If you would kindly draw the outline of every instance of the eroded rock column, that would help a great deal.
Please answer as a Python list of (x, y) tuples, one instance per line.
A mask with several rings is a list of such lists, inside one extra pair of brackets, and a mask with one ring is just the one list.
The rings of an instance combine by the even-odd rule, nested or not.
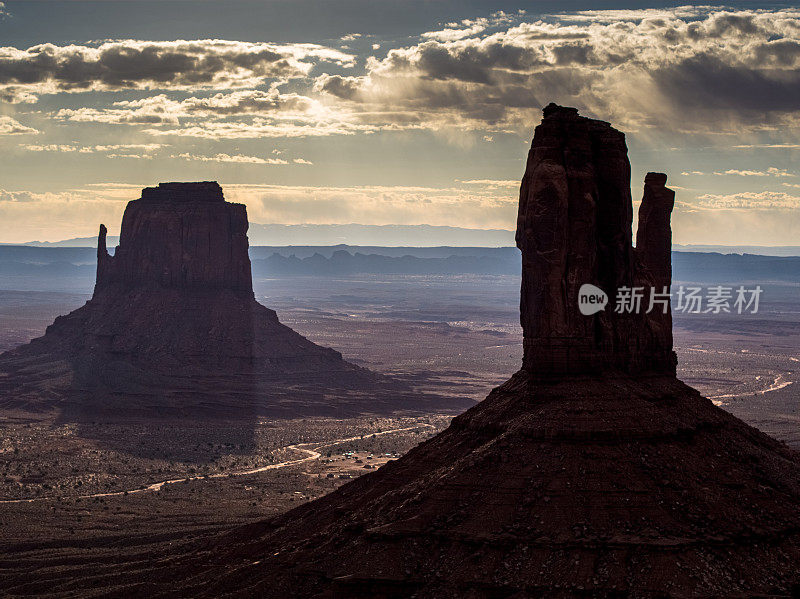
[[(630, 168), (624, 134), (611, 127), (608, 123), (579, 116), (577, 110), (552, 104), (545, 108), (542, 122), (536, 129), (521, 187), (516, 239), (522, 254), (521, 322), (524, 334), (524, 368), (541, 377), (589, 373), (611, 369), (632, 372), (674, 372), (671, 335), (662, 330), (668, 319), (648, 314), (650, 288), (670, 285), (670, 238), (669, 219), (674, 193), (664, 187), (666, 175), (648, 175), (640, 240), (643, 250), (634, 252), (632, 241), (632, 204), (630, 188)], [(608, 295), (608, 306), (593, 315), (584, 315), (578, 308), (579, 291), (584, 284), (594, 285)], [(616, 313), (615, 300), (619, 291), (647, 285), (637, 311)]]

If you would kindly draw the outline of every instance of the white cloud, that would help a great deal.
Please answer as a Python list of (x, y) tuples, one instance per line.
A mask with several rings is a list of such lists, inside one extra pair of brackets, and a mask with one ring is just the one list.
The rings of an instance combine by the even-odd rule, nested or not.
[(735, 149), (800, 149), (800, 144), (790, 143), (777, 143), (773, 144), (752, 144), (736, 145), (732, 147)]
[(422, 38), (445, 42), (453, 41), (477, 35), (483, 32), (489, 25), (489, 19), (481, 18), (474, 20), (465, 20), (458, 24), (454, 23), (450, 26), (437, 31), (430, 31), (422, 34)]
[(722, 172), (714, 172), (713, 174), (718, 176), (727, 175), (732, 175), (746, 177), (794, 177), (798, 175), (789, 172), (785, 169), (780, 169), (776, 167), (770, 167), (764, 171), (730, 169)]
[(459, 182), (466, 185), (479, 185), (490, 189), (505, 188), (519, 188), (521, 182), (517, 180), (501, 180), (479, 179), (473, 179), (471, 180), (463, 180)]
[(249, 164), (270, 165), (286, 165), (290, 163), (286, 160), (277, 158), (266, 158), (236, 154), (232, 155), (221, 153), (212, 156), (196, 155), (186, 153), (171, 156), (171, 157), (194, 161)]
[(0, 136), (7, 135), (36, 134), (40, 132), (35, 129), (24, 125), (9, 116), (0, 116)]
[(696, 207), (714, 209), (738, 209), (742, 208), (763, 209), (795, 209), (800, 208), (800, 196), (791, 195), (784, 192), (763, 191), (761, 192), (743, 192), (731, 194), (703, 194), (698, 196)]
[[(347, 224), (355, 222), (366, 224), (416, 224), (451, 225), (457, 221), (463, 227), (513, 229), (516, 221), (517, 198), (484, 190), (466, 191), (462, 188), (381, 186), (326, 187), (234, 184), (222, 182), (227, 200), (247, 204), (250, 222), (294, 224)], [(0, 191), (0, 240), (7, 242), (22, 242), (36, 239), (55, 240), (96, 234), (98, 225), (103, 221), (113, 235), (117, 231), (126, 202), (138, 198), (141, 190), (146, 184), (109, 183), (88, 184), (82, 188), (44, 194), (25, 191)]]
[(673, 8), (605, 10), (586, 10), (550, 15), (562, 21), (611, 23), (625, 21), (637, 22), (646, 19), (685, 18), (696, 18), (706, 13), (713, 7), (707, 6), (683, 6)]
[(122, 144), (102, 145), (84, 146), (65, 144), (53, 144), (35, 145), (31, 144), (22, 146), (26, 150), (34, 152), (74, 152), (86, 154), (95, 153), (112, 152), (122, 150), (138, 150), (142, 152), (154, 152), (164, 147), (164, 144), (151, 143), (146, 144)]
[(123, 199), (129, 200), (138, 197), (138, 190), (128, 189), (123, 192), (119, 189), (94, 188), (47, 193), (40, 193), (21, 190), (0, 190), (0, 241), (12, 243), (20, 243), (33, 240), (48, 240), (52, 241), (79, 236), (92, 236), (97, 234), (99, 223), (107, 223), (112, 229), (117, 228), (126, 204)]
[(349, 111), (340, 107), (331, 107), (317, 99), (293, 93), (282, 93), (275, 86), (268, 91), (256, 90), (242, 90), (205, 97), (190, 97), (179, 101), (162, 94), (135, 100), (114, 102), (110, 108), (84, 108), (59, 110), (54, 117), (60, 120), (154, 127), (145, 131), (155, 135), (176, 135), (207, 138), (294, 137), (345, 135), (379, 130), (380, 127), (363, 123)]
[(142, 130), (146, 133), (157, 136), (179, 136), (212, 139), (284, 138), (296, 138), (315, 137), (335, 135), (353, 135), (357, 133), (370, 133), (376, 131), (377, 127), (366, 125), (359, 125), (337, 121), (301, 124), (286, 122), (276, 122), (272, 120), (258, 117), (245, 122), (237, 121), (206, 121), (174, 128), (153, 128)]

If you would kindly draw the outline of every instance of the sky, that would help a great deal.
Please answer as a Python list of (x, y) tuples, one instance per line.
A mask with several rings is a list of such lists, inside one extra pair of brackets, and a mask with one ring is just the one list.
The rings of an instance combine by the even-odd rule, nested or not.
[(548, 102), (578, 107), (583, 115), (606, 120), (625, 133), (630, 152), (634, 201), (640, 198), (646, 171), (665, 171), (676, 194), (672, 240), (680, 244), (800, 245), (800, 7), (786, 3), (742, 2), (713, 5), (601, 2), (489, 2), (433, 0), (305, 1), (208, 0), (0, 1), (0, 242), (52, 241), (95, 234), (101, 221), (116, 235), (126, 202), (139, 197), (140, 188), (164, 181), (219, 180), (229, 200), (245, 203), (252, 222), (288, 224), (422, 224), (514, 230), (519, 186), (534, 128)]

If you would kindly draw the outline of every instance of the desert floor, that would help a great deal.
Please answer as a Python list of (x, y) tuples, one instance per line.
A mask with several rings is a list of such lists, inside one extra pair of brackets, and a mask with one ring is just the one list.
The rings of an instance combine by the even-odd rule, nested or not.
[[(61, 572), (69, 579), (72, 563), (150, 560), (173, 541), (183, 540), (232, 525), (244, 524), (273, 515), (325, 494), (353, 478), (369, 473), (447, 426), (451, 416), (427, 414), (377, 415), (345, 419), (260, 420), (253, 422), (100, 421), (78, 425), (60, 420), (58, 414), (0, 413), (0, 585), (10, 594), (47, 592), (36, 584), (37, 571)], [(519, 278), (499, 276), (430, 277), (420, 276), (375, 277), (328, 279), (296, 277), (255, 282), (258, 300), (277, 310), (281, 320), (315, 342), (334, 347), (353, 363), (407, 379), (422, 388), (479, 401), (519, 367), (522, 352), (518, 313)], [(679, 362), (679, 377), (741, 419), (800, 449), (800, 295), (795, 288), (766, 289), (759, 315), (675, 315), (675, 344)], [(55, 316), (80, 306), (88, 297), (79, 293), (0, 291), (0, 352), (40, 335)]]

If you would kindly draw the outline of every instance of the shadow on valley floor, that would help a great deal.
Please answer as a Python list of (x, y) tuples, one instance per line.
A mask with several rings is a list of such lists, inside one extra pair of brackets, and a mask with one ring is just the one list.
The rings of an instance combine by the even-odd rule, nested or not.
[[(125, 453), (137, 458), (203, 463), (214, 460), (219, 453), (250, 455), (256, 446), (255, 431), (266, 422), (281, 427), (281, 422), (320, 418), (339, 420), (376, 417), (411, 418), (432, 415), (456, 415), (475, 404), (459, 383), (470, 375), (452, 370), (448, 372), (422, 372), (391, 375), (374, 374), (372, 385), (352, 388), (342, 384), (316, 384), (299, 381), (269, 381), (255, 377), (246, 383), (240, 380), (237, 389), (216, 387), (210, 382), (204, 395), (173, 392), (167, 397), (142, 394), (110, 396), (97, 392), (81, 395), (73, 394), (60, 403), (53, 426), (74, 425), (74, 434), (104, 449)], [(115, 424), (124, 427), (126, 434), (117, 434)]]

